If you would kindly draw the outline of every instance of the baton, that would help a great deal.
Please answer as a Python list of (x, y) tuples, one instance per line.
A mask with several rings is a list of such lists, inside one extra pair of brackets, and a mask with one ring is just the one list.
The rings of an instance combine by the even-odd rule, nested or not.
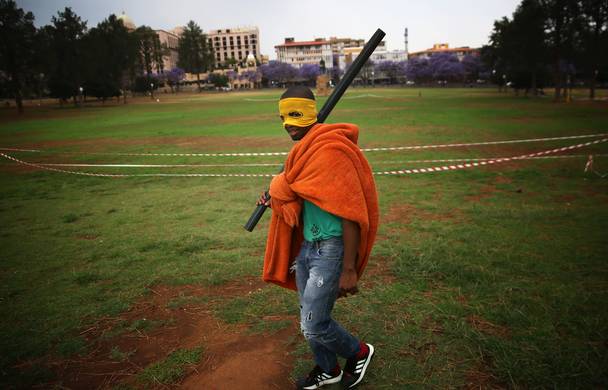
[[(381, 29), (377, 29), (376, 31), (353, 62), (335, 88), (323, 106), (318, 113), (317, 118), (317, 123), (323, 123), (329, 115), (346, 90), (350, 85), (372, 53), (385, 36), (385, 34)], [(251, 233), (261, 218), (268, 206), (263, 205), (258, 205), (247, 222), (243, 227)], [(265, 193), (265, 203), (270, 200), (270, 196), (267, 190)], [(279, 173), (283, 171), (282, 167)]]

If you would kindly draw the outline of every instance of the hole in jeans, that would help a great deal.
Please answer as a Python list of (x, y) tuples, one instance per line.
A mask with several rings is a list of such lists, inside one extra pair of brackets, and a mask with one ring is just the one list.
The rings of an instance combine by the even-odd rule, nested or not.
[(307, 315), (306, 320), (307, 321), (312, 321), (312, 314), (313, 314), (311, 310)]

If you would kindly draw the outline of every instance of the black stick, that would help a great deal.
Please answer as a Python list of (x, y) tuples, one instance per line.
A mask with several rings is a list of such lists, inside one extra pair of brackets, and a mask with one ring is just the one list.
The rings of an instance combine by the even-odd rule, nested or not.
[[(361, 69), (386, 34), (381, 29), (377, 29), (373, 36), (370, 39), (348, 69), (323, 106), (318, 113), (317, 118), (317, 123), (323, 123), (329, 115), (344, 93), (350, 85)], [(258, 205), (247, 222), (244, 227), (247, 231), (252, 232), (266, 210), (267, 206), (263, 205)], [(266, 202), (270, 200), (270, 195), (266, 191), (265, 196)]]

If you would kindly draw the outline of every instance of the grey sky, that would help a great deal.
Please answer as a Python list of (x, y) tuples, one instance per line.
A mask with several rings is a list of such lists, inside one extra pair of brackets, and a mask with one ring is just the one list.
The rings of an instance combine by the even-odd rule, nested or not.
[(186, 24), (191, 18), (205, 30), (229, 27), (257, 25), (260, 30), (261, 52), (275, 59), (274, 46), (283, 42), (284, 37), (293, 37), (297, 40), (310, 40), (316, 37), (336, 36), (368, 39), (379, 26), (387, 33), (385, 40), (389, 50), (404, 48), (404, 28), (409, 27), (409, 51), (418, 51), (431, 47), (433, 43), (446, 42), (452, 47), (463, 46), (479, 47), (487, 42), (494, 20), (512, 14), (520, 0), (377, 0), (373, 1), (349, 0), (306, 0), (302, 1), (288, 0), (226, 0), (172, 0), (16, 0), (19, 6), (34, 13), (37, 26), (50, 23), (51, 16), (68, 5), (92, 27), (112, 13), (119, 15), (123, 10), (131, 17), (136, 25), (145, 24), (157, 29), (171, 29), (176, 26)]

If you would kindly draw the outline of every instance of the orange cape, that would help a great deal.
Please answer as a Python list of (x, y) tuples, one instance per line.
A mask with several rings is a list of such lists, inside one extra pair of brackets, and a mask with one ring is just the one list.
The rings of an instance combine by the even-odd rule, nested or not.
[(302, 225), (300, 220), (302, 199), (308, 200), (324, 210), (335, 215), (358, 223), (361, 235), (356, 267), (359, 279), (367, 263), (376, 236), (379, 215), (377, 194), (371, 168), (357, 144), (359, 130), (357, 126), (350, 124), (317, 124), (293, 147), (286, 159), (284, 172), (273, 178), (270, 186), (271, 204), (273, 212), (269, 228), (262, 279), (296, 291), (295, 272), (290, 272), (303, 240)]

